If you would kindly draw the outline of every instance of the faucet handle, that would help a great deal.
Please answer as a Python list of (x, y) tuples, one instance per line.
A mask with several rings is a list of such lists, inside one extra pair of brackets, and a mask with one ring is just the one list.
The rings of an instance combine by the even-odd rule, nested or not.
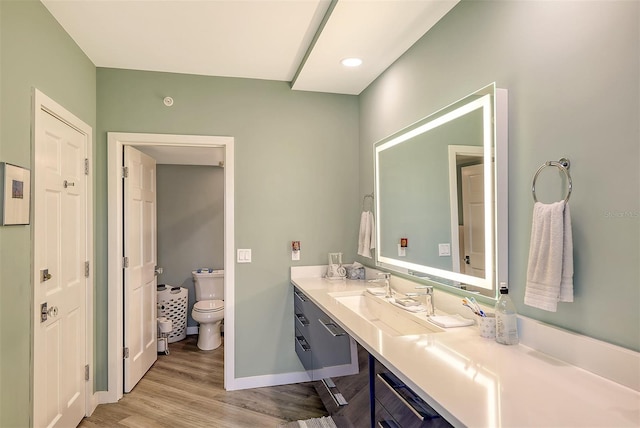
[(415, 287), (416, 290), (423, 290), (428, 294), (433, 294), (433, 290), (434, 290), (433, 286), (429, 285), (420, 285)]

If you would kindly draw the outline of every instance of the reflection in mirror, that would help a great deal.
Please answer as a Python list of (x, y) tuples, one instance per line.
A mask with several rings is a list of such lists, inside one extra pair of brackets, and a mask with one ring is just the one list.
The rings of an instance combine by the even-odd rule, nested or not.
[(448, 146), (449, 154), (449, 172), (451, 231), (451, 244), (452, 271), (482, 278), (486, 278), (485, 235), (485, 189), (484, 180), (485, 176), (483, 150), (482, 146), (473, 146), (452, 145)]
[(427, 278), (433, 281), (496, 298), (497, 282), (506, 281), (506, 196), (506, 91), (498, 89), (492, 84), (375, 144), (375, 165), (377, 228), (377, 265), (403, 273)]

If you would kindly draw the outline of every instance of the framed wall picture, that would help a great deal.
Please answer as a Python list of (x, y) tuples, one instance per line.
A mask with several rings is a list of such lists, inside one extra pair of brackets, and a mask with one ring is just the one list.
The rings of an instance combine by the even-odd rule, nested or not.
[(30, 214), (30, 170), (11, 164), (2, 162), (0, 165), (0, 176), (2, 180), (1, 196), (0, 200), (2, 205), (2, 225), (25, 225), (29, 224)]

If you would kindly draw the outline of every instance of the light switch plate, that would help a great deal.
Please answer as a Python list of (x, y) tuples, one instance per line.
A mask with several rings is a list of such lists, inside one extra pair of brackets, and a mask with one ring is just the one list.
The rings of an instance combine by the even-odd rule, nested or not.
[(440, 244), (439, 245), (439, 256), (450, 256), (451, 254), (450, 244), (448, 243), (442, 243)]
[(251, 263), (251, 249), (238, 249), (237, 252), (237, 263)]

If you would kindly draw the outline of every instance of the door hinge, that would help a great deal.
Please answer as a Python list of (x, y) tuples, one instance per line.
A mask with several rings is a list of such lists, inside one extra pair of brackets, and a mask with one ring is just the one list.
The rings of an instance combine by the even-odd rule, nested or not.
[(90, 378), (90, 367), (87, 363), (87, 365), (85, 365), (85, 381), (88, 381)]
[(84, 273), (85, 277), (88, 278), (90, 274), (90, 262), (88, 261), (85, 262)]
[(124, 268), (128, 268), (129, 266), (129, 261), (128, 257), (124, 257), (123, 260), (123, 266)]
[(85, 175), (89, 175), (89, 160), (90, 159), (86, 158), (84, 160), (84, 171)]
[(129, 168), (125, 166), (125, 167), (122, 168), (122, 176), (123, 178), (127, 178), (129, 173)]
[(129, 358), (129, 348), (127, 347), (126, 346), (123, 350), (123, 358)]

